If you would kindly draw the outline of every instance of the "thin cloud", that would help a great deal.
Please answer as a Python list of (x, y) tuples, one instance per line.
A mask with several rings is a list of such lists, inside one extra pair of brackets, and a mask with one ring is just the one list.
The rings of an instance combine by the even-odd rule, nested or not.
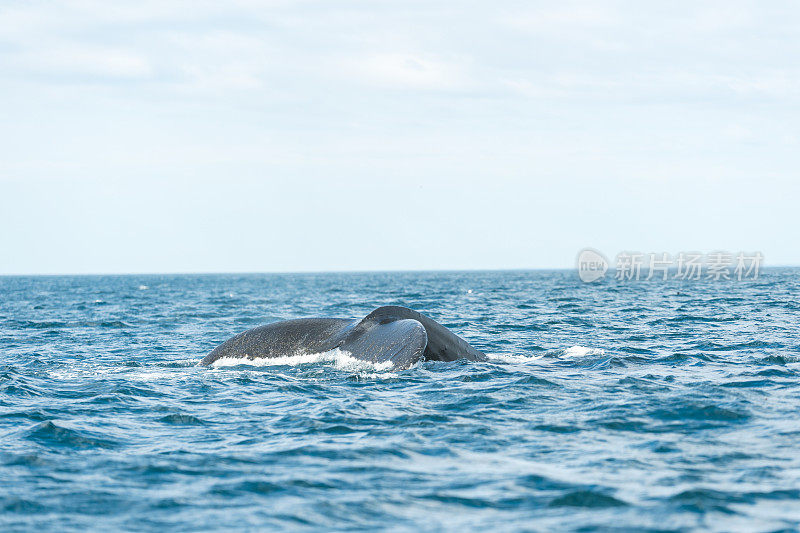
[(463, 88), (469, 83), (462, 68), (451, 63), (417, 54), (403, 53), (379, 53), (368, 55), (362, 58), (346, 60), (345, 64), (348, 70), (363, 80), (367, 83), (389, 88), (396, 88), (434, 90), (449, 90)]

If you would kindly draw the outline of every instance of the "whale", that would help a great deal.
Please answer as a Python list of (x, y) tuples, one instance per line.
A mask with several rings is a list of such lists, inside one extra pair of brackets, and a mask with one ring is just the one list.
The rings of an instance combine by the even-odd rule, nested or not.
[(258, 360), (304, 354), (322, 353), (338, 349), (359, 360), (377, 364), (391, 363), (391, 368), (399, 370), (407, 369), (422, 361), (453, 361), (460, 359), (475, 361), (486, 361), (486, 355), (468, 344), (465, 340), (434, 320), (409, 308), (397, 306), (384, 306), (376, 309), (361, 319), (327, 318), (304, 318), (275, 322), (245, 331), (223, 342), (202, 359), (201, 365), (210, 365), (222, 359)]

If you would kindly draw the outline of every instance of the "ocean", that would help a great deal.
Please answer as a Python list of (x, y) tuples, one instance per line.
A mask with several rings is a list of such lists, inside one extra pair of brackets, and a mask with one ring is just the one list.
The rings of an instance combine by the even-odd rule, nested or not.
[[(771, 268), (755, 280), (581, 281), (573, 271), (542, 271), (0, 277), (0, 529), (4, 531), (181, 531), (214, 530), (573, 531), (798, 530), (800, 519), (800, 269)], [(381, 305), (404, 305), (431, 316), (489, 355), (489, 362), (423, 362), (408, 370), (372, 366), (339, 353), (301, 355), (271, 364), (201, 367), (199, 359), (228, 337), (261, 324), (297, 317), (362, 317)]]

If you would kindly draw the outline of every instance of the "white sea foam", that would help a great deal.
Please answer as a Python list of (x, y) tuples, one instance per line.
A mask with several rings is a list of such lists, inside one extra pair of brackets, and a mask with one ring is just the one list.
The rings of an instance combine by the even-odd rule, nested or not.
[(597, 348), (586, 347), (584, 346), (577, 345), (564, 349), (560, 355), (560, 357), (565, 358), (575, 358), (588, 356), (601, 355), (599, 356), (605, 355), (605, 350)]
[(578, 358), (590, 356), (600, 356), (605, 355), (605, 350), (599, 348), (595, 348), (576, 345), (565, 349), (551, 350), (543, 353), (535, 354), (494, 353), (487, 354), (490, 361), (509, 363), (522, 363), (536, 361), (545, 358), (556, 358), (565, 359)]
[(509, 363), (520, 363), (529, 362), (541, 359), (543, 356), (542, 354), (532, 355), (528, 354), (528, 355), (508, 353), (488, 353), (487, 356), (490, 361)]
[(100, 379), (116, 378), (132, 381), (150, 381), (175, 379), (176, 375), (181, 373), (183, 369), (165, 369), (162, 367), (142, 367), (104, 366), (96, 364), (84, 364), (82, 365), (75, 365), (69, 368), (53, 369), (48, 372), (49, 378), (59, 381), (65, 381), (77, 379), (97, 378)]
[(379, 372), (385, 372), (393, 367), (393, 363), (389, 361), (377, 363), (356, 359), (348, 352), (337, 348), (326, 352), (309, 354), (299, 353), (294, 355), (269, 358), (235, 358), (231, 357), (219, 359), (212, 363), (212, 367), (227, 367), (243, 365), (263, 367), (268, 366), (295, 366), (308, 364), (329, 363), (339, 370), (362, 372), (366, 371)]

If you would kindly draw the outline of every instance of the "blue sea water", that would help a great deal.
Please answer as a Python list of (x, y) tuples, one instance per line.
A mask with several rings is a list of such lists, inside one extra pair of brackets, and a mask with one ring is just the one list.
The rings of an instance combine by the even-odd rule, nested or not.
[[(0, 531), (186, 531), (220, 529), (379, 530), (731, 530), (763, 531), (800, 529), (800, 269), (767, 269), (757, 281), (580, 282), (573, 271), (207, 275), (0, 277)], [(283, 360), (280, 365), (201, 367), (196, 363), (216, 345), (235, 333), (275, 320), (310, 316), (359, 317), (386, 303), (409, 306), (436, 319), (491, 356), (487, 363), (426, 362), (404, 371), (372, 367), (337, 353)]]

